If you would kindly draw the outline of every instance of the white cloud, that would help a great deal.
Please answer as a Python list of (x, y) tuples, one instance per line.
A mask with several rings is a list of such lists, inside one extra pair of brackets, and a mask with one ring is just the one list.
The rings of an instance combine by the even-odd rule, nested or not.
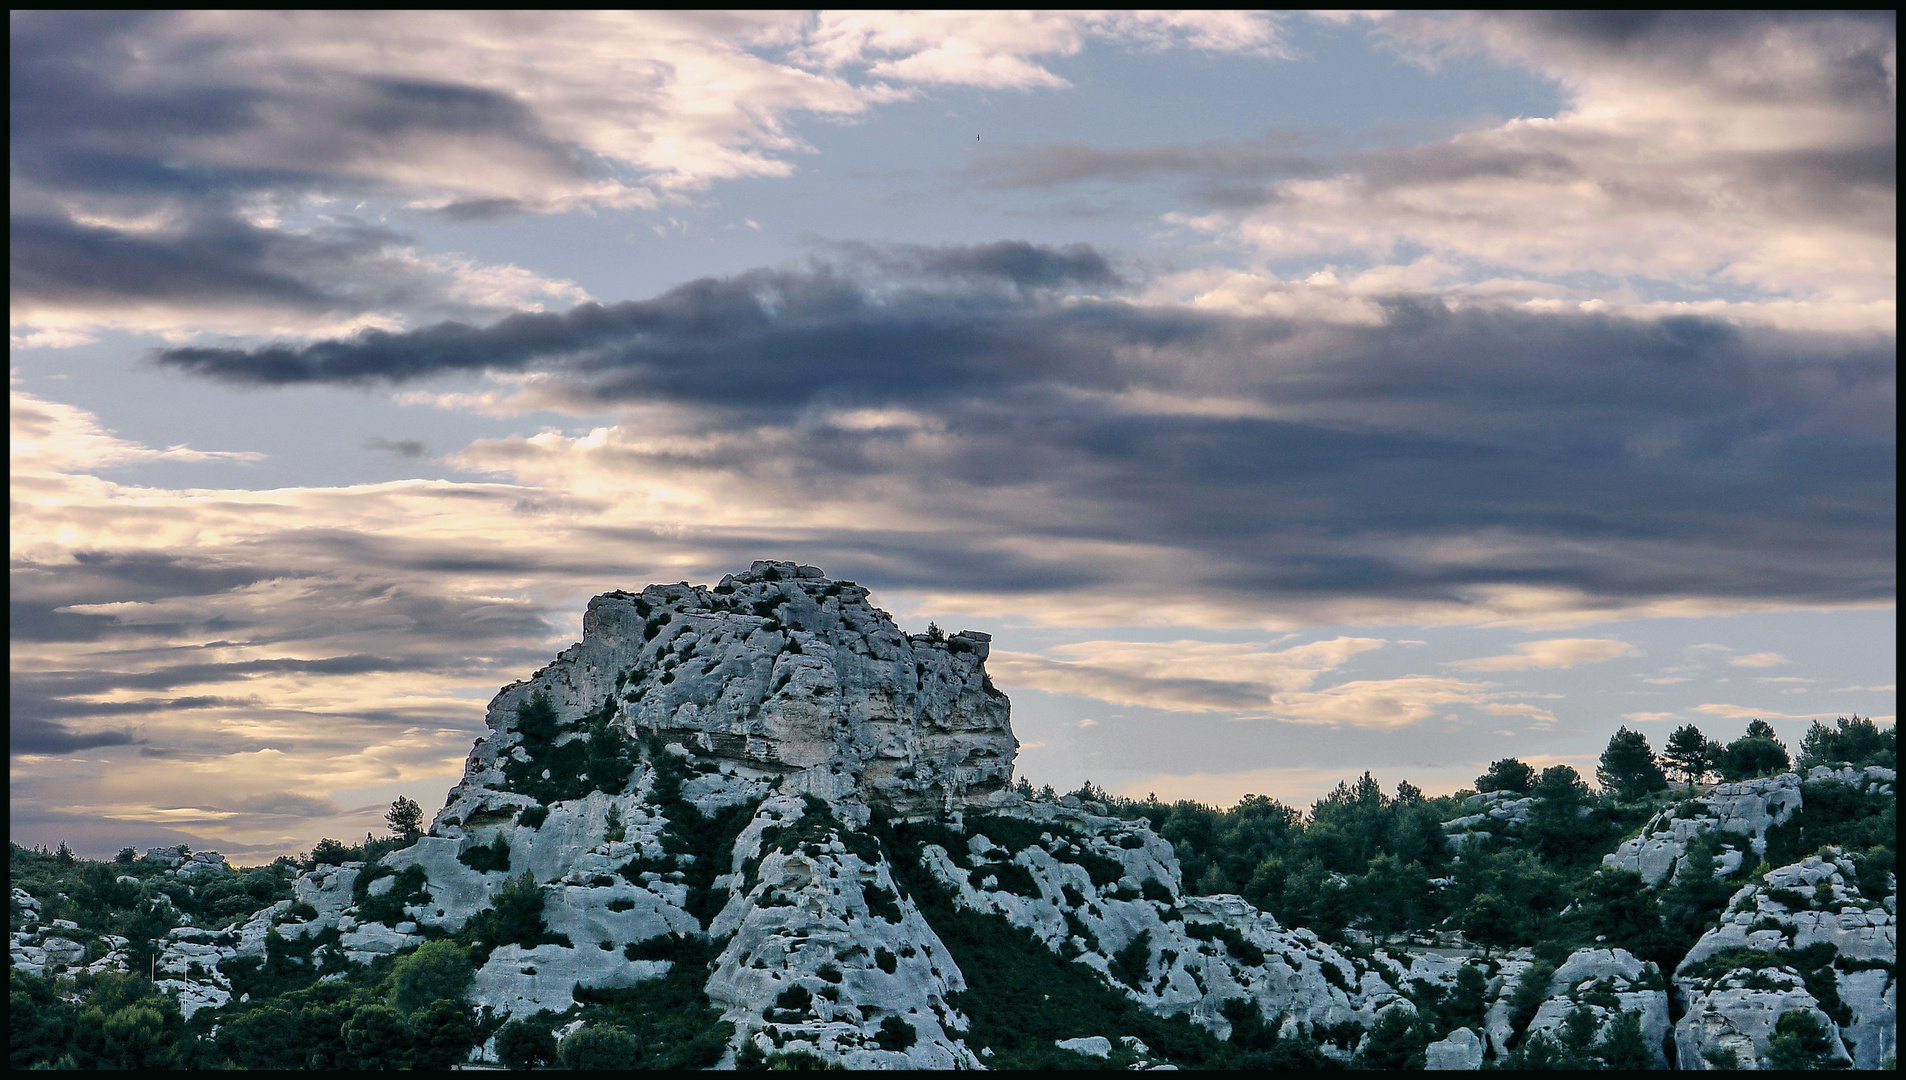
[(1381, 647), (1382, 640), (1342, 637), (1274, 652), (1261, 646), (1191, 641), (1152, 643), (1093, 641), (1055, 647), (1046, 656), (995, 650), (988, 666), (999, 685), (1081, 695), (1112, 703), (1187, 712), (1262, 712), (1280, 691), (1308, 688), (1322, 672), (1339, 667), (1353, 655)]
[[(1892, 158), (1892, 29), (1871, 19), (1830, 16), (1809, 20), (1743, 19), (1724, 26), (1638, 33), (1628, 49), (1584, 44), (1596, 35), (1571, 33), (1566, 18), (1475, 15), (1388, 18), (1381, 31), (1407, 48), (1458, 51), (1479, 48), (1555, 79), (1570, 97), (1555, 117), (1521, 117), (1422, 147), (1368, 154), (1337, 176), (1283, 180), (1262, 209), (1172, 219), (1285, 260), (1296, 254), (1378, 264), (1369, 273), (1409, 276), (1395, 255), (1406, 250), (1429, 277), (1409, 277), (1410, 292), (1435, 292), (1459, 303), (1484, 298), (1496, 278), (1498, 299), (1575, 308), (1587, 304), (1638, 315), (1697, 314), (1800, 328), (1894, 330), (1894, 191), (1866, 162)], [(1281, 284), (1250, 301), (1274, 312), (1298, 295)], [(1347, 298), (1338, 302), (1348, 319), (1359, 309)]]
[(1771, 710), (1720, 703), (1710, 703), (1696, 706), (1696, 711), (1729, 719), (1778, 719), (1801, 720), (1830, 718), (1843, 713), (1826, 712), (1809, 714), (1788, 714)]
[(1761, 668), (1790, 663), (1784, 656), (1774, 652), (1761, 652), (1730, 658), (1729, 662), (1732, 666)]
[(1625, 719), (1646, 722), (1662, 721), (1675, 719), (1678, 714), (1671, 712), (1631, 712), (1623, 715)]
[(1482, 706), (1484, 711), (1493, 715), (1517, 715), (1526, 716), (1536, 720), (1551, 723), (1556, 721), (1555, 715), (1550, 711), (1526, 704), (1486, 704)]
[(1607, 639), (1565, 638), (1516, 643), (1511, 654), (1454, 662), (1451, 666), (1478, 671), (1523, 670), (1533, 668), (1569, 668), (1579, 664), (1602, 662), (1635, 653), (1634, 647), (1628, 643)]

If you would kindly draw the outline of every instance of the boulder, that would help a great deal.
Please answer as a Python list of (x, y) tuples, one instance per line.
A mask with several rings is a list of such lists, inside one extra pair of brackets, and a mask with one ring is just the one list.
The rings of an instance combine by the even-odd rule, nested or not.
[(1425, 1050), (1425, 1070), (1443, 1071), (1466, 1070), (1480, 1070), (1483, 1059), (1483, 1040), (1470, 1028), (1458, 1028), (1442, 1040), (1430, 1043)]

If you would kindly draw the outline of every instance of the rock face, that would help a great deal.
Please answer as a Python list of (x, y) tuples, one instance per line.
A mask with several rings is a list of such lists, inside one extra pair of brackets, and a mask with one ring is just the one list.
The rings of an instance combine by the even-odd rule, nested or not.
[(1844, 855), (1832, 850), (1768, 872), (1736, 893), (1718, 926), (1703, 936), (1678, 967), (1674, 981), (1688, 1009), (1674, 1031), (1682, 1068), (1702, 1067), (1711, 1051), (1727, 1055), (1744, 1067), (1765, 1067), (1771, 1037), (1780, 1015), (1797, 1009), (1813, 1013), (1831, 1034), (1836, 1054), (1867, 1070), (1897, 1053), (1896, 878), (1888, 872), (1883, 898), (1857, 889), (1858, 870)]
[(500, 765), (520, 744), (517, 709), (542, 693), (560, 716), (573, 717), (609, 707), (612, 720), (633, 735), (657, 735), (746, 776), (782, 780), (780, 790), (832, 799), (856, 790), (869, 801), (912, 814), (985, 804), (1009, 784), (1017, 744), (1010, 731), (1008, 702), (983, 673), (990, 635), (968, 631), (941, 639), (902, 633), (857, 584), (828, 580), (818, 568), (757, 561), (747, 573), (725, 577), (717, 586), (655, 585), (638, 594), (610, 593), (591, 599), (584, 618), (584, 638), (527, 681), (504, 688), (491, 703), (488, 719), (492, 734), (479, 742), (433, 833), (452, 836), (488, 805), (503, 779)]
[[(1711, 829), (1741, 837), (1754, 858), (1767, 854), (1767, 831), (1786, 822), (1804, 805), (1803, 780), (1796, 772), (1735, 783), (1719, 784), (1690, 801), (1663, 809), (1645, 824), (1637, 837), (1624, 841), (1617, 850), (1603, 858), (1603, 866), (1639, 872), (1647, 884), (1657, 884), (1677, 874), (1686, 859), (1689, 840)], [(1889, 792), (1895, 779), (1893, 771), (1875, 765), (1862, 770), (1819, 766), (1808, 771), (1805, 782), (1838, 781), (1860, 791)], [(1724, 845), (1716, 870), (1721, 877), (1735, 872), (1743, 866), (1743, 853), (1735, 844)]]
[(1482, 1040), (1471, 1028), (1458, 1028), (1444, 1039), (1430, 1044), (1425, 1051), (1425, 1071), (1449, 1071), (1480, 1070), (1485, 1050)]

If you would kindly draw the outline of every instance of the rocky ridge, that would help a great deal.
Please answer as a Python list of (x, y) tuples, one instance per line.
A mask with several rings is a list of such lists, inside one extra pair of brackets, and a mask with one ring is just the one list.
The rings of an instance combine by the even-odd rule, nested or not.
[[(1467, 986), (1480, 995), (1476, 1021), (1428, 1047), (1427, 1068), (1477, 1068), (1523, 1032), (1554, 1032), (1586, 1013), (1601, 1034), (1631, 1016), (1660, 1065), (1701, 1068), (1715, 1049), (1763, 1065), (1774, 1020), (1785, 1009), (1817, 1012), (1844, 1058), (1867, 1067), (1895, 1052), (1894, 883), (1860, 882), (1852, 860), (1814, 857), (1767, 873), (1738, 892), (1729, 911), (1673, 975), (1687, 1014), (1669, 1032), (1669, 983), (1656, 967), (1619, 949), (1580, 949), (1551, 971), (1523, 952), (1493, 959), (1380, 949), (1341, 950), (1230, 895), (1188, 896), (1174, 848), (1148, 826), (1073, 797), (1028, 800), (1009, 787), (1014, 749), (1006, 701), (985, 676), (986, 634), (905, 635), (853, 585), (791, 563), (759, 563), (711, 588), (676, 584), (595, 598), (580, 642), (491, 702), (489, 728), (428, 834), (374, 862), (320, 866), (295, 878), (292, 896), (216, 930), (182, 925), (169, 934), (156, 965), (187, 1014), (231, 1002), (230, 962), (267, 959), (334, 972), (484, 925), (509, 889), (529, 888), (540, 931), (480, 950), (472, 1001), (498, 1018), (571, 1010), (584, 1000), (687, 974), (733, 1029), (727, 1054), (805, 1051), (854, 1067), (984, 1068), (990, 1053), (959, 1004), (972, 983), (942, 936), (946, 909), (999, 920), (1150, 1014), (1182, 1016), (1222, 1038), (1241, 1022), (1317, 1038), (1325, 1055), (1348, 1063), (1384, 1021)], [(1679, 871), (1692, 838), (1716, 831), (1744, 838), (1716, 872), (1729, 877), (1801, 808), (1803, 780), (1794, 774), (1718, 788), (1663, 812), (1604, 862), (1662, 881)], [(123, 969), (123, 940), (90, 950), (31, 917), (38, 903), (15, 890), (28, 922), (11, 936), (14, 965), (33, 971)], [(1444, 828), (1452, 840), (1524, 819), (1534, 802), (1492, 792)], [(1142, 1068), (1160, 1061), (1141, 1040), (1085, 1034), (1056, 1041), (1062, 1051)], [(182, 884), (232, 872), (215, 853), (155, 855)], [(1804, 782), (1890, 793), (1890, 770), (1813, 770)], [(1538, 996), (1518, 993), (1532, 971), (1547, 980)]]

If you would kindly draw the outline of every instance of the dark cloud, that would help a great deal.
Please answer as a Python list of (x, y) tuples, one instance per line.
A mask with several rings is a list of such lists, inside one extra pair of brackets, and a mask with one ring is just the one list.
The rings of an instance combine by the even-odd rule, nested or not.
[[(230, 382), (389, 382), (453, 370), (548, 370), (578, 400), (666, 403), (697, 410), (710, 427), (778, 425), (777, 450), (740, 438), (693, 451), (610, 450), (628, 470), (691, 469), (763, 480), (789, 476), (821, 498), (859, 480), (900, 479), (921, 495), (950, 486), (998, 495), (964, 537), (939, 539), (931, 553), (859, 530), (808, 538), (817, 548), (859, 552), (849, 561), (993, 591), (1006, 579), (1064, 588), (1069, 574), (1035, 558), (994, 562), (1014, 536), (1161, 546), (1208, 562), (1207, 585), (1264, 597), (1368, 596), (1457, 603), (1481, 588), (1520, 586), (1628, 599), (1684, 595), (1819, 602), (1886, 599), (1893, 591), (1893, 339), (1737, 328), (1715, 320), (1534, 313), (1393, 297), (1377, 326), (1254, 317), (1017, 288), (1020, 282), (1061, 280), (1048, 266), (1091, 267), (1089, 254), (988, 250), (872, 260), (955, 274), (951, 287), (872, 285), (856, 265), (758, 272), (690, 283), (653, 300), (513, 317), (486, 329), (455, 325), (256, 350), (174, 349), (160, 362)], [(919, 450), (894, 433), (815, 420), (840, 407), (900, 407), (930, 418), (945, 435)], [(478, 571), (490, 555), (420, 556), (388, 551), (373, 562)], [(1448, 554), (1472, 537), (1502, 536), (1494, 554)], [(1220, 402), (1215, 413), (1145, 404), (1157, 401)], [(1022, 505), (1014, 491), (1031, 486), (1053, 497)], [(972, 274), (1014, 287), (968, 288)], [(960, 547), (987, 555), (971, 562), (947, 555)], [(745, 535), (723, 539), (741, 556)]]
[(407, 459), (417, 459), (426, 456), (428, 452), (427, 447), (422, 442), (415, 440), (388, 440), (381, 437), (373, 437), (364, 443), (365, 449), (385, 451)]
[(386, 248), (404, 243), (406, 239), (388, 230), (364, 226), (334, 227), (299, 236), (214, 214), (199, 214), (183, 228), (152, 234), (78, 224), (57, 218), (14, 215), (10, 222), (10, 290), (16, 302), (45, 301), (67, 306), (105, 308), (148, 301), (214, 306), (261, 305), (313, 314), (356, 312), (384, 303), (421, 297), (408, 294), (422, 291), (410, 272), (380, 265)]
[[(470, 85), (319, 70), (288, 61), (277, 70), (259, 71), (253, 43), (234, 35), (185, 28), (189, 20), (163, 13), (28, 12), (10, 20), (10, 291), (17, 322), (42, 311), (96, 311), (103, 317), (139, 309), (271, 313), (334, 318), (387, 310), (472, 316), (489, 310), (455, 297), (440, 272), (407, 255), (415, 240), (383, 227), (342, 219), (294, 229), (270, 218), (293, 215), (309, 197), (411, 200), (445, 147), (509, 163), (516, 172), (569, 183), (595, 174), (586, 156), (546, 134), (533, 111), (509, 95)], [(456, 220), (491, 219), (526, 208), (512, 198), (469, 198), (439, 211)]]
[(22, 717), (16, 713), (9, 720), (9, 745), (11, 754), (58, 755), (106, 747), (136, 744), (142, 741), (126, 730), (112, 731), (80, 732), (54, 721)]

